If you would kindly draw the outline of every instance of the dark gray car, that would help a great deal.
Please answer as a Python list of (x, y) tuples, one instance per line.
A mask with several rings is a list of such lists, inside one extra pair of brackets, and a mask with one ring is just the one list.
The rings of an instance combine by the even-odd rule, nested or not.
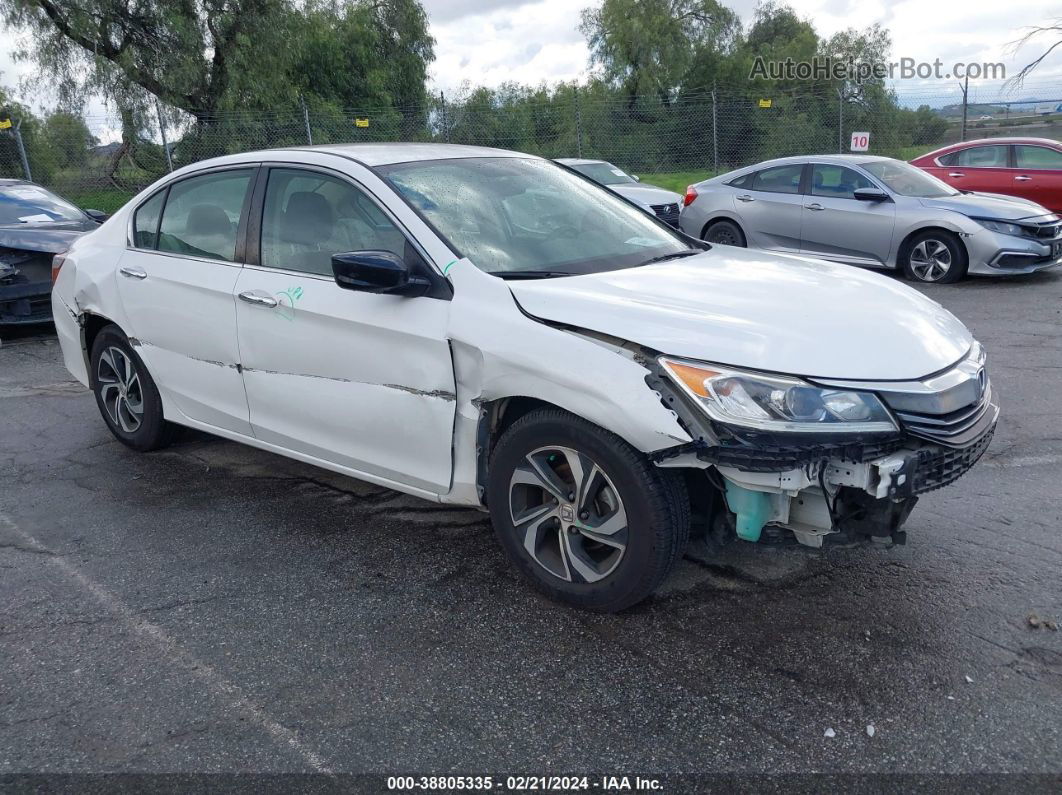
[(1036, 271), (1062, 263), (1062, 219), (1036, 203), (1014, 197), (959, 191), (912, 165), (889, 158), (856, 154), (782, 158), (743, 168), (690, 186), (679, 227), (688, 234), (710, 242), (806, 255), (866, 267), (901, 269), (913, 280), (928, 282), (955, 282), (966, 274), (1011, 275)]
[(0, 179), (0, 325), (25, 324), (49, 321), (51, 317), (51, 266), (54, 255), (65, 251), (75, 239), (96, 228), (105, 216), (96, 210), (84, 211), (39, 185), (21, 180)]

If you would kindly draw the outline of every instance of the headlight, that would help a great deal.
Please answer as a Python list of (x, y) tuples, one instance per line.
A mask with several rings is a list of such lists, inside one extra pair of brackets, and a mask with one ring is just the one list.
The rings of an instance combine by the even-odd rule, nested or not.
[(1025, 231), (1020, 225), (1008, 222), (1002, 221), (983, 219), (973, 219), (979, 224), (987, 229), (998, 233), (1015, 236), (1025, 236)]
[(799, 379), (739, 371), (687, 362), (661, 357), (660, 363), (670, 375), (705, 411), (711, 418), (721, 423), (768, 431), (791, 432), (881, 432), (896, 431), (897, 427), (880, 400), (871, 393), (818, 387)]

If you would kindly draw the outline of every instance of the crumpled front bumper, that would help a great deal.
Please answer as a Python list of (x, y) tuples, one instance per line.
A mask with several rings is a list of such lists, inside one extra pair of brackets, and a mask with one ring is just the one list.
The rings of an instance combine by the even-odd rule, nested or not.
[(17, 325), (47, 322), (52, 319), (50, 296), (52, 286), (50, 281), (44, 282), (24, 282), (0, 283), (0, 325)]

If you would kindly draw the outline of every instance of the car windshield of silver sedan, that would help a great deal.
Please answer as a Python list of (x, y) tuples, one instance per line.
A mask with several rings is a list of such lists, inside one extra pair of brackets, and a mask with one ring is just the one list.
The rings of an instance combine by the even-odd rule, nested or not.
[(610, 163), (590, 163), (574, 165), (571, 167), (602, 185), (637, 184), (637, 181), (620, 169)]
[(85, 216), (78, 208), (37, 185), (26, 183), (0, 187), (0, 224), (8, 224), (84, 220)]
[(900, 161), (880, 160), (860, 164), (863, 169), (884, 183), (891, 191), (902, 196), (917, 198), (937, 198), (958, 195), (959, 192), (937, 178), (916, 167)]
[(490, 157), (421, 161), (391, 165), (379, 169), (392, 186), (432, 225), (451, 247), (482, 270), (507, 278), (543, 278), (617, 270), (695, 253), (688, 241), (639, 209), (606, 190), (544, 159)]

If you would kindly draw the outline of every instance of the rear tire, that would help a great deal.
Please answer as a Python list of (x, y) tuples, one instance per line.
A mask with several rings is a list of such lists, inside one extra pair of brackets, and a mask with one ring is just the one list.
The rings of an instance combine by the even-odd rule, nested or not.
[(747, 247), (747, 242), (742, 230), (736, 223), (728, 220), (719, 220), (710, 224), (705, 230), (703, 238), (707, 243), (714, 244), (729, 245), (739, 247)]
[(689, 535), (689, 499), (681, 473), (658, 468), (621, 438), (561, 409), (539, 409), (520, 418), (503, 434), (491, 455), (488, 498), (493, 527), (503, 549), (518, 569), (535, 587), (557, 601), (597, 612), (618, 612), (643, 600), (659, 586), (684, 550)]
[(89, 374), (90, 382), (99, 410), (112, 434), (125, 445), (142, 452), (159, 449), (170, 444), (176, 436), (177, 427), (164, 419), (160, 394), (145, 365), (118, 326), (111, 324), (98, 331), (92, 346)]
[(901, 253), (900, 261), (906, 277), (914, 282), (946, 284), (958, 282), (965, 276), (968, 266), (968, 258), (965, 248), (957, 236), (944, 230), (929, 230), (916, 235), (909, 240)]

